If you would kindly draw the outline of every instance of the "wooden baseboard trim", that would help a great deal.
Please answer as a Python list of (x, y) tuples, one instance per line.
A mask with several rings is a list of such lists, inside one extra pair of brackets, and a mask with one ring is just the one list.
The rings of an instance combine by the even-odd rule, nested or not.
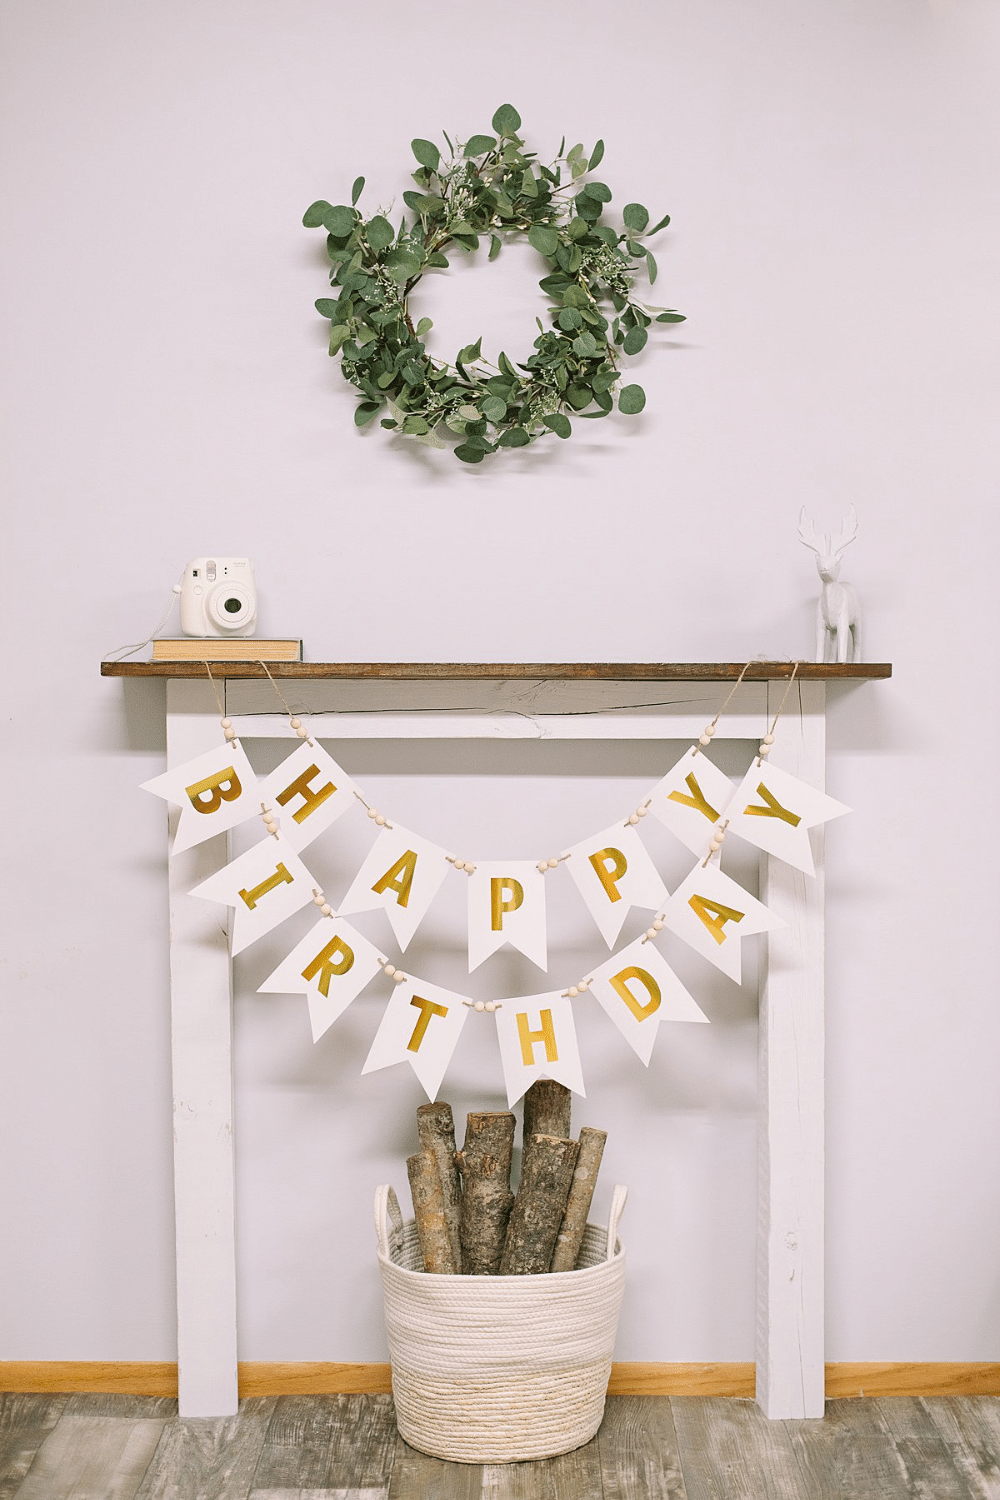
[[(1000, 1363), (884, 1363), (840, 1362), (826, 1365), (826, 1394), (828, 1398), (891, 1396), (1000, 1395)], [(81, 1392), (177, 1397), (177, 1366), (170, 1362), (0, 1362), (0, 1392), (20, 1393)], [(391, 1391), (389, 1364), (244, 1362), (239, 1365), (239, 1395), (249, 1397), (301, 1394), (382, 1394)], [(754, 1363), (662, 1363), (618, 1362), (612, 1368), (608, 1394), (750, 1398), (754, 1396)]]

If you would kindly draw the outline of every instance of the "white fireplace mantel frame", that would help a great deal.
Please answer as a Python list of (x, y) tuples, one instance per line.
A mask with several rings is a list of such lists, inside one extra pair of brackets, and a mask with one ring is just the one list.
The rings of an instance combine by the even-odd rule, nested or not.
[[(756, 1397), (766, 1417), (819, 1417), (824, 1411), (824, 895), (822, 828), (811, 831), (817, 874), (811, 879), (776, 860), (761, 856), (761, 899), (789, 925), (763, 939), (760, 990)], [(169, 858), (170, 939), (179, 1389), (181, 1417), (225, 1416), (238, 1410), (237, 1370), (231, 959), (218, 909), (187, 894), (228, 860), (228, 838), (223, 835)], [(318, 739), (383, 738), (694, 740), (718, 711), (740, 667), (471, 667), (274, 665), (270, 667), (291, 707), (309, 714), (309, 729)], [(200, 664), (103, 664), (104, 675), (166, 675), (167, 767), (179, 765), (219, 744), (219, 698), (240, 736), (296, 739), (272, 687), (257, 665), (218, 664), (211, 684)], [(772, 762), (820, 789), (825, 785), (825, 681), (830, 677), (887, 677), (892, 669), (885, 665), (854, 668), (802, 667), (786, 698)], [(789, 688), (789, 663), (755, 663), (719, 721), (717, 739), (759, 740)], [(179, 812), (170, 810), (170, 841)]]

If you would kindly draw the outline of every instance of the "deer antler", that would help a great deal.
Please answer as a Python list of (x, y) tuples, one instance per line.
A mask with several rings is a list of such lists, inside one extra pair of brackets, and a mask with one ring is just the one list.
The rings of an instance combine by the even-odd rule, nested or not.
[(800, 511), (798, 534), (801, 542), (819, 554), (824, 550), (821, 539), (817, 535), (814, 525), (808, 518), (804, 505)]
[(851, 505), (846, 518), (842, 524), (839, 539), (835, 551), (838, 555), (856, 538), (858, 530), (858, 523), (855, 505)]

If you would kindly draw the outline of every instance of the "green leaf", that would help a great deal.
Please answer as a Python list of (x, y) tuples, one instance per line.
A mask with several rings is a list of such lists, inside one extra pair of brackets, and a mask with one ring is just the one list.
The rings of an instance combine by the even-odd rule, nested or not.
[(354, 228), (356, 221), (356, 214), (354, 209), (341, 205), (330, 207), (324, 216), (323, 222), (330, 233), (339, 238), (343, 238), (349, 235)]
[(374, 402), (361, 402), (355, 411), (354, 418), (355, 423), (359, 428), (365, 426), (372, 421), (380, 409), (380, 403)]
[(582, 358), (589, 358), (596, 354), (598, 347), (597, 342), (592, 333), (586, 331), (573, 340), (573, 351)]
[(670, 222), (670, 215), (666, 214), (651, 230), (647, 232), (651, 235), (656, 233)]
[(305, 227), (318, 227), (325, 224), (326, 214), (331, 211), (331, 205), (324, 200), (317, 200), (305, 212), (302, 222)]
[(592, 396), (591, 389), (582, 386), (570, 385), (565, 393), (566, 401), (576, 410), (581, 410), (591, 403)]
[(542, 419), (543, 423), (561, 438), (566, 440), (571, 434), (572, 428), (569, 419), (562, 413), (546, 414)]
[(350, 337), (350, 329), (347, 325), (341, 324), (331, 326), (329, 344), (329, 352), (331, 356), (336, 354), (344, 343)]
[(420, 269), (420, 261), (412, 252), (398, 248), (385, 257), (384, 267), (392, 279), (398, 283), (402, 283), (419, 273)]
[(501, 138), (509, 138), (515, 136), (522, 123), (520, 115), (514, 107), (508, 103), (501, 106), (494, 115), (491, 122), (493, 128)]
[(430, 330), (433, 326), (432, 320), (428, 317), (424, 317), (419, 320), (415, 331), (418, 338), (424, 337)]
[(597, 202), (603, 203), (610, 202), (613, 196), (611, 191), (606, 184), (599, 182), (592, 182), (584, 185), (581, 190), (581, 194)]
[(559, 236), (555, 229), (547, 225), (535, 224), (528, 231), (528, 241), (538, 252), (547, 257), (554, 255), (560, 243)]
[(402, 430), (405, 435), (420, 435), (429, 432), (429, 425), (426, 420), (417, 414), (410, 414), (405, 418)]
[(356, 178), (352, 188), (351, 200), (352, 206), (356, 205), (365, 185), (365, 176), (360, 176)]
[(415, 157), (419, 163), (430, 171), (436, 171), (440, 163), (440, 151), (432, 142), (416, 137), (411, 143), (411, 148)]
[(672, 311), (668, 311), (660, 314), (656, 317), (655, 321), (659, 323), (678, 323), (686, 320), (686, 316)]
[(652, 254), (647, 251), (646, 256), (646, 261), (648, 277), (651, 284), (655, 282), (657, 274), (657, 264)]
[(367, 223), (366, 231), (368, 242), (372, 249), (377, 252), (386, 248), (393, 243), (395, 236), (391, 225), (387, 219), (382, 216), (376, 216)]
[(439, 252), (432, 252), (427, 259), (427, 267), (447, 268), (449, 264), (446, 256)]
[(482, 407), (483, 415), (491, 422), (495, 424), (503, 420), (507, 411), (507, 403), (499, 397), (491, 396), (484, 401)]
[(515, 380), (519, 378), (516, 370), (511, 362), (504, 352), (501, 352), (498, 359), (498, 367), (511, 378)]
[(646, 403), (645, 391), (635, 383), (622, 388), (619, 393), (618, 403), (620, 412), (627, 414), (636, 414), (642, 411)]
[(629, 330), (624, 341), (624, 352), (628, 355), (638, 354), (646, 344), (648, 336), (645, 327), (637, 327)]
[(531, 197), (537, 197), (538, 193), (538, 184), (530, 168), (524, 171), (520, 190), (522, 194)]
[(315, 306), (317, 311), (323, 318), (333, 319), (339, 316), (339, 301), (334, 299), (324, 298), (320, 298), (315, 301)]
[(380, 426), (385, 429), (390, 430), (396, 429), (398, 425), (396, 420), (389, 418), (380, 420)]
[(603, 158), (605, 149), (603, 140), (599, 140), (596, 144), (593, 152), (589, 160), (587, 169), (592, 170), (598, 165)]
[(557, 319), (558, 326), (565, 331), (572, 331), (582, 326), (583, 319), (579, 310), (574, 307), (564, 307), (558, 312)]
[(480, 336), (475, 343), (463, 347), (459, 352), (457, 358), (458, 363), (463, 364), (473, 362), (479, 359), (481, 355), (482, 336)]
[(638, 203), (630, 203), (623, 208), (623, 221), (627, 228), (641, 234), (646, 228), (649, 222), (649, 214), (645, 207)]
[(380, 375), (376, 383), (380, 389), (385, 390), (393, 383), (396, 378), (396, 372), (391, 370)]
[(497, 144), (495, 137), (486, 135), (475, 135), (465, 145), (464, 152), (465, 158), (477, 157), (493, 149)]
[(499, 254), (501, 249), (501, 239), (496, 235), (492, 233), (490, 248), (488, 257), (489, 261), (495, 260)]
[(516, 426), (509, 429), (501, 435), (498, 441), (498, 446), (516, 448), (528, 445), (531, 441), (530, 434), (522, 427)]

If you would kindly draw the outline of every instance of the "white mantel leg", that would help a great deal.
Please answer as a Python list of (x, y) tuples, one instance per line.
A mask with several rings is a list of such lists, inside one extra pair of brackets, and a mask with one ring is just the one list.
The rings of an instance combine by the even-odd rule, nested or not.
[[(758, 1254), (756, 1398), (766, 1416), (773, 1419), (820, 1417), (824, 1411), (824, 928), (823, 831), (810, 832), (817, 873), (812, 879), (778, 860), (762, 856), (762, 900), (790, 925), (768, 936), (762, 967), (760, 1010), (760, 1113), (758, 1159)], [(794, 682), (776, 730), (773, 763), (822, 790), (825, 782), (825, 683)], [(769, 684), (769, 717), (775, 712), (788, 684), (777, 680)]]
[[(179, 1388), (180, 1417), (222, 1417), (237, 1412), (236, 1286), (235, 1259), (231, 972), (225, 909), (189, 896), (190, 888), (226, 864), (228, 839), (222, 834), (169, 860), (171, 1002)], [(216, 697), (209, 683), (171, 679), (167, 684), (167, 761), (170, 768), (220, 744), (221, 733)], [(170, 818), (171, 842), (179, 813), (172, 807)]]

